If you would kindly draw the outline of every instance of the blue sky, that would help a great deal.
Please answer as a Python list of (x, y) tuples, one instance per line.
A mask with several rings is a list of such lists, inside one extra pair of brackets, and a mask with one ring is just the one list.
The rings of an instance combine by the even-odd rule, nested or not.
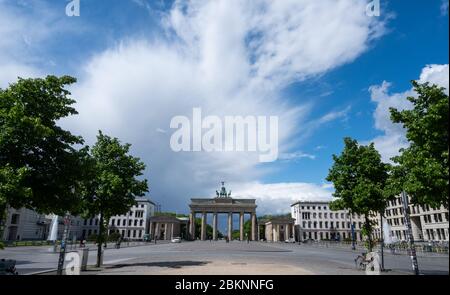
[[(331, 199), (332, 187), (324, 181), (332, 162), (332, 154), (341, 153), (343, 137), (350, 136), (363, 143), (374, 142), (386, 161), (401, 147), (405, 146), (404, 131), (390, 124), (387, 110), (389, 106), (408, 107), (402, 97), (412, 93), (410, 79), (439, 83), (448, 89), (448, 1), (381, 1), (381, 16), (372, 18), (365, 15), (365, 2), (357, 0), (329, 1), (279, 1), (275, 4), (264, 1), (247, 4), (236, 1), (209, 1), (80, 0), (80, 17), (66, 17), (64, 8), (69, 1), (59, 0), (0, 0), (0, 87), (5, 87), (18, 76), (27, 77), (68, 74), (79, 78), (78, 84), (71, 87), (80, 115), (60, 123), (86, 139), (87, 144), (93, 144), (98, 129), (132, 144), (134, 153), (142, 158), (148, 166), (146, 173), (151, 189), (149, 196), (162, 205), (163, 210), (186, 212), (189, 197), (212, 196), (223, 179), (237, 196), (257, 198), (260, 213), (280, 213), (288, 211), (292, 202), (299, 199)], [(170, 119), (177, 115), (189, 115), (193, 107), (202, 107), (205, 113), (219, 115), (278, 115), (280, 119), (280, 153), (283, 159), (270, 163), (259, 163), (251, 153), (175, 153), (169, 149)]]

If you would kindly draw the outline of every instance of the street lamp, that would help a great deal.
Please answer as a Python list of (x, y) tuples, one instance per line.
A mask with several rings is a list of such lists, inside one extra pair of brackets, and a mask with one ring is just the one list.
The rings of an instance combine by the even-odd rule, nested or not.
[(410, 214), (409, 204), (408, 197), (405, 191), (402, 191), (401, 195), (403, 203), (404, 219), (407, 230), (409, 249), (410, 247), (410, 255), (414, 274), (419, 276), (419, 271), (416, 253), (414, 243), (414, 238), (413, 236), (411, 222), (409, 214)]
[(380, 212), (380, 232), (381, 250), (381, 271), (384, 271), (384, 240), (383, 223), (383, 212), (384, 211)]
[(64, 259), (65, 261), (66, 247), (67, 237), (69, 233), (70, 220), (70, 216), (67, 212), (64, 218), (64, 228), (63, 235), (61, 241), (60, 252), (58, 261), (57, 274), (58, 275), (62, 275), (63, 271)]
[(352, 250), (356, 250), (355, 241), (354, 225), (352, 221), (352, 214), (354, 213), (350, 212), (349, 213), (350, 218), (351, 232), (352, 246)]

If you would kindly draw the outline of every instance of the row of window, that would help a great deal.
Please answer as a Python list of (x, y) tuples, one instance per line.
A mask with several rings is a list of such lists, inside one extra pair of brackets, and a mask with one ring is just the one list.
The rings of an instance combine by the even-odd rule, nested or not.
[[(334, 228), (339, 229), (341, 225), (342, 230), (343, 229), (351, 229), (351, 225), (350, 222), (344, 223), (346, 222), (339, 222), (333, 223), (335, 222), (330, 222), (330, 227), (328, 227), (328, 223), (327, 221), (323, 222), (322, 221), (316, 222), (310, 222), (312, 221), (307, 222), (303, 221), (302, 226), (304, 228), (315, 229), (319, 228), (320, 229), (324, 228), (327, 229), (329, 228), (332, 229)], [(353, 225), (354, 229), (360, 229), (362, 228), (362, 224), (361, 222), (355, 223), (357, 222), (353, 222)]]
[[(127, 224), (127, 219), (117, 219), (117, 225), (116, 223), (116, 219), (111, 219), (110, 224), (112, 226), (126, 226)], [(133, 219), (128, 219), (128, 226), (133, 226), (131, 225), (138, 226), (138, 222), (140, 227), (144, 226), (143, 225), (143, 221), (145, 220), (141, 219), (140, 220), (136, 219), (132, 220)]]
[[(88, 219), (84, 219), (84, 224), (85, 226), (89, 223), (90, 226), (94, 225), (97, 226), (99, 221), (98, 218), (92, 218)], [(137, 218), (143, 218), (144, 216), (144, 211), (142, 210), (136, 210), (138, 211), (134, 211), (134, 217)], [(133, 217), (133, 211), (129, 211), (125, 216), (128, 216)], [(115, 220), (113, 217), (110, 222), (111, 225), (115, 225)], [(124, 227), (126, 224), (126, 219), (123, 219), (122, 224)], [(119, 227), (120, 225), (120, 219), (118, 219), (117, 224)], [(130, 220), (129, 226), (132, 226), (131, 222)], [(136, 220), (134, 225), (137, 226), (136, 222)], [(139, 226), (142, 226), (142, 222), (141, 220), (141, 225)], [(145, 205), (140, 205), (143, 206)]]
[(426, 235), (427, 233), (428, 240), (435, 240), (435, 233), (436, 231), (437, 240), (446, 240), (447, 237), (446, 236), (445, 230), (442, 228), (438, 229), (434, 229), (436, 230), (428, 229), (426, 231)]
[[(307, 210), (310, 210), (310, 207), (313, 209), (311, 210), (315, 210), (316, 206), (306, 206), (301, 206), (301, 209), (304, 210), (305, 208), (306, 207)], [(317, 208), (318, 210), (322, 210), (323, 207), (323, 210), (327, 210), (327, 206), (323, 206), (322, 208), (322, 206), (318, 206)]]
[(448, 212), (444, 213), (437, 213), (433, 214), (425, 215), (423, 217), (425, 223), (433, 223), (432, 217), (433, 215), (434, 221), (435, 222), (444, 222), (444, 219), (447, 223), (449, 220), (449, 216)]
[(401, 215), (403, 215), (403, 208), (395, 208), (394, 209), (390, 209), (386, 210), (386, 213), (385, 211), (387, 217)]
[(116, 233), (120, 233), (122, 237), (131, 238), (142, 238), (143, 231), (141, 230), (120, 230), (122, 231), (116, 230), (117, 231), (112, 230), (111, 229), (110, 234), (116, 232)]
[[(123, 215), (120, 216), (128, 216), (133, 217), (133, 211), (134, 213), (134, 217), (143, 217), (144, 211), (142, 210), (135, 210), (137, 211), (130, 210), (130, 211)], [(137, 207), (141, 208), (144, 208), (144, 205), (142, 204), (139, 206)], [(133, 208), (135, 208), (134, 206)]]
[(390, 219), (387, 219), (388, 224), (392, 226), (397, 226), (404, 225), (404, 219), (402, 218), (394, 218)]
[(91, 218), (89, 219), (84, 219), (84, 221), (83, 225), (85, 225), (86, 226), (89, 222), (89, 226), (95, 225), (96, 226), (97, 226), (99, 221), (98, 218)]
[[(430, 206), (429, 205), (425, 205), (423, 206), (410, 206), (411, 208), (411, 213), (416, 214), (420, 213), (419, 207), (420, 208), (422, 208), (422, 211), (428, 212), (432, 210), (436, 210), (439, 208), (430, 208)], [(393, 206), (402, 205), (403, 203), (403, 202), (402, 198), (395, 198), (394, 200), (388, 201), (388, 205)]]
[[(313, 219), (317, 218), (317, 216), (320, 220), (323, 216), (324, 219), (327, 219), (328, 217), (331, 219), (336, 218), (334, 219), (339, 219), (339, 217), (342, 219), (346, 219), (350, 218), (350, 215), (347, 213), (328, 213), (330, 214), (326, 213), (313, 213), (311, 214), (311, 212), (302, 212), (302, 218), (303, 220), (307, 220), (311, 219), (311, 215)], [(359, 217), (358, 215), (352, 214), (352, 218)]]
[[(303, 232), (303, 238), (304, 240), (309, 239), (311, 239), (318, 240), (319, 236), (321, 240), (325, 239), (330, 240), (328, 239), (335, 240), (339, 240), (344, 239), (351, 238), (351, 234), (348, 234), (348, 235), (344, 232), (343, 232), (341, 237), (341, 233), (332, 233), (324, 232), (326, 233), (321, 232), (317, 233), (318, 232)], [(363, 238), (361, 233), (359, 233), (359, 239), (362, 240)], [(355, 232), (354, 238), (357, 239), (358, 236)]]

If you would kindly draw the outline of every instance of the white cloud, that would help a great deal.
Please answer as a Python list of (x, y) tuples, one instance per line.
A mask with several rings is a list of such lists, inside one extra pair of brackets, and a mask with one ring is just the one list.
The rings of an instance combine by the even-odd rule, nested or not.
[[(78, 100), (77, 107), (79, 115), (64, 122), (65, 126), (82, 135), (92, 144), (98, 129), (133, 144), (133, 152), (141, 157), (148, 165), (146, 176), (149, 180), (152, 195), (167, 208), (179, 210), (186, 208), (190, 196), (213, 192), (221, 179), (232, 183), (238, 188), (252, 184), (269, 169), (261, 166), (256, 153), (174, 153), (169, 149), (169, 134), (157, 130), (169, 130), (170, 119), (177, 115), (192, 116), (192, 107), (201, 107), (204, 115), (276, 115), (280, 117), (279, 130), (280, 153), (289, 153), (294, 144), (293, 137), (298, 134), (307, 134), (322, 124), (344, 117), (349, 109), (329, 113), (316, 120), (306, 121), (313, 104), (291, 105), (283, 99), (281, 90), (289, 83), (321, 75), (343, 64), (351, 62), (369, 48), (373, 40), (384, 33), (384, 22), (380, 19), (365, 16), (365, 1), (355, 0), (249, 1), (180, 1), (175, 3), (162, 22), (166, 35), (159, 38), (131, 38), (93, 56), (84, 64), (80, 65), (79, 83), (72, 88), (73, 97)], [(290, 191), (291, 200), (298, 200), (294, 195), (302, 189), (312, 189), (306, 196), (325, 195), (320, 186), (309, 184), (298, 184), (297, 189), (287, 190), (285, 184), (272, 184), (267, 187), (273, 192), (272, 197), (263, 195), (258, 203), (268, 208), (284, 199), (284, 192)], [(18, 14), (15, 21), (23, 20)], [(19, 47), (18, 42), (9, 48)], [(1, 37), (7, 37), (8, 33), (2, 33)], [(143, 4), (147, 2), (134, 1)]]
[(160, 40), (150, 42), (143, 40), (131, 40), (97, 55), (86, 66), (82, 81), (74, 90), (74, 97), (79, 99), (78, 109), (81, 114), (70, 125), (84, 134), (88, 131), (92, 140), (94, 126), (134, 144), (137, 151), (150, 166), (148, 175), (154, 194), (167, 194), (164, 202), (180, 208), (179, 201), (186, 203), (190, 195), (213, 192), (218, 181), (223, 180), (243, 185), (256, 180), (267, 170), (259, 165), (256, 154), (244, 153), (173, 153), (169, 148), (169, 135), (150, 136), (146, 131), (167, 128), (172, 117), (176, 115), (191, 115), (193, 107), (200, 106), (205, 115), (276, 115), (280, 117), (279, 140), (281, 153), (286, 153), (292, 146), (291, 138), (296, 132), (305, 134), (325, 123), (344, 117), (348, 109), (327, 114), (312, 124), (304, 121), (312, 105), (292, 106), (283, 101), (279, 93), (282, 86), (294, 81), (321, 74), (344, 63), (350, 62), (367, 49), (374, 35), (382, 28), (377, 20), (365, 16), (365, 3), (355, 0), (331, 1), (266, 1), (261, 3), (234, 1), (177, 1), (163, 22), (172, 42)]
[(307, 158), (313, 160), (317, 157), (314, 155), (309, 154), (299, 151), (295, 151), (297, 152), (288, 153), (284, 153), (279, 155), (278, 159), (284, 161), (293, 161), (298, 160), (303, 158)]
[(43, 56), (48, 43), (58, 36), (65, 34), (79, 33), (82, 29), (81, 24), (75, 28), (68, 23), (63, 21), (66, 17), (63, 10), (59, 11), (50, 6), (48, 2), (42, 0), (26, 1), (8, 1), (0, 0), (0, 87), (6, 87), (8, 84), (16, 81), (18, 77), (28, 78), (35, 77), (41, 77), (49, 74), (46, 69), (55, 63)]
[[(417, 96), (413, 89), (408, 90), (400, 93), (389, 93), (390, 83), (385, 81), (380, 85), (374, 85), (369, 88), (371, 95), (371, 100), (377, 104), (374, 114), (375, 128), (385, 133), (373, 139), (369, 142), (374, 142), (376, 147), (382, 156), (384, 162), (391, 162), (391, 157), (398, 155), (399, 149), (407, 147), (409, 145), (405, 135), (405, 131), (401, 125), (392, 123), (390, 116), (389, 108), (392, 107), (401, 110), (408, 109), (412, 107), (410, 102), (405, 98), (411, 96)], [(423, 68), (420, 77), (418, 81), (422, 83), (429, 82), (446, 88), (446, 92), (448, 95), (449, 83), (449, 64), (445, 65), (429, 65)]]
[(258, 207), (257, 210), (259, 215), (268, 214), (284, 214), (290, 212), (290, 206), (297, 201), (331, 201), (334, 189), (331, 185), (327, 184), (320, 185), (312, 183), (300, 183), (296, 182), (290, 183), (282, 183), (264, 184), (257, 182), (253, 182), (245, 185), (237, 191), (232, 193), (233, 196), (239, 198), (256, 198)]

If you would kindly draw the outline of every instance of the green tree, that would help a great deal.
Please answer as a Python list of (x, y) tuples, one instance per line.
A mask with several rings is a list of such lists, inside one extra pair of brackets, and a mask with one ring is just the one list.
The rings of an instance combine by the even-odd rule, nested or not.
[[(201, 218), (195, 218), (195, 239), (201, 239)], [(206, 239), (212, 239), (213, 235), (213, 228), (211, 225), (207, 224), (206, 225)], [(223, 234), (219, 231), (217, 231), (217, 237), (219, 238), (223, 237)]]
[(76, 82), (75, 78), (67, 76), (60, 77), (48, 76), (43, 79), (23, 79), (19, 78), (17, 82), (11, 84), (5, 89), (0, 89), (0, 219), (4, 219), (7, 205), (16, 208), (26, 207), (42, 213), (54, 213), (63, 216), (67, 211), (75, 214), (80, 211), (80, 190), (83, 177), (83, 171), (84, 160), (87, 154), (87, 149), (76, 150), (76, 146), (83, 144), (82, 138), (74, 135), (60, 127), (57, 122), (61, 119), (77, 114), (76, 110), (72, 107), (76, 100), (69, 98), (70, 94), (66, 87)]
[(129, 155), (130, 144), (124, 144), (123, 146), (117, 138), (112, 138), (104, 134), (100, 131), (96, 142), (91, 151), (92, 156), (89, 167), (90, 180), (85, 183), (84, 202), (85, 216), (92, 216), (99, 215), (99, 231), (97, 239), (98, 247), (97, 262), (97, 266), (100, 267), (101, 250), (102, 245), (105, 241), (105, 233), (111, 217), (115, 215), (119, 215), (127, 213), (130, 208), (136, 204), (135, 197), (142, 196), (148, 191), (147, 179), (142, 180), (138, 179), (142, 174), (145, 169), (145, 164), (138, 158)]
[(412, 104), (414, 108), (401, 111), (391, 108), (391, 120), (395, 123), (401, 123), (406, 130), (406, 136), (410, 144), (408, 148), (400, 150), (401, 154), (392, 159), (397, 165), (392, 168), (392, 176), (389, 180), (389, 188), (394, 194), (398, 194), (403, 190), (410, 196), (413, 203), (421, 205), (429, 205), (436, 208), (442, 205), (447, 209), (449, 202), (449, 136), (448, 132), (449, 126), (449, 98), (444, 89), (434, 85), (430, 86), (428, 83), (420, 84), (416, 81), (412, 81), (417, 97), (406, 97)]
[(331, 202), (330, 207), (333, 210), (338, 210), (347, 209), (354, 213), (366, 216), (362, 232), (367, 238), (368, 250), (371, 251), (373, 246), (371, 237), (373, 224), (370, 219), (371, 215), (381, 212), (385, 209), (387, 198), (390, 198), (385, 191), (386, 182), (388, 177), (389, 165), (382, 162), (380, 155), (374, 147), (373, 143), (367, 146), (359, 145), (357, 141), (350, 138), (344, 138), (345, 147), (340, 156), (333, 155), (334, 163), (326, 179), (334, 184), (335, 191), (333, 195), (336, 198)]

